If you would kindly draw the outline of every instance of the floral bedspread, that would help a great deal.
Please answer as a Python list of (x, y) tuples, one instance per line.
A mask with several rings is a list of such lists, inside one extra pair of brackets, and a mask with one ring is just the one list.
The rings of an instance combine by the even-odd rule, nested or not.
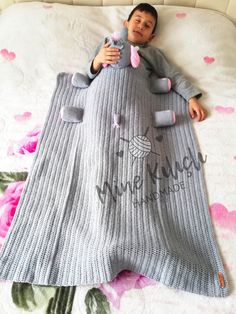
[[(236, 241), (236, 140), (235, 136), (236, 108), (236, 45), (235, 40), (236, 30), (232, 23), (219, 13), (213, 11), (179, 7), (157, 6), (159, 14), (158, 36), (154, 44), (161, 47), (171, 61), (181, 68), (188, 78), (203, 90), (202, 102), (208, 112), (208, 118), (200, 123), (193, 123), (202, 151), (208, 158), (204, 168), (208, 191), (210, 212), (216, 236), (230, 283), (231, 293), (227, 298), (209, 298), (166, 287), (160, 283), (128, 270), (123, 270), (110, 282), (93, 286), (67, 287), (53, 287), (39, 286), (23, 283), (0, 281), (0, 313), (4, 314), (33, 312), (34, 313), (129, 313), (144, 314), (185, 313), (236, 314), (236, 253), (235, 249)], [(36, 148), (55, 83), (56, 73), (64, 72), (84, 71), (89, 54), (103, 35), (119, 29), (121, 22), (132, 8), (128, 6), (92, 8), (40, 3), (23, 3), (14, 5), (3, 11), (0, 16), (0, 197), (0, 248), (11, 225), (28, 173), (33, 162)], [(106, 18), (108, 25), (103, 25)]]

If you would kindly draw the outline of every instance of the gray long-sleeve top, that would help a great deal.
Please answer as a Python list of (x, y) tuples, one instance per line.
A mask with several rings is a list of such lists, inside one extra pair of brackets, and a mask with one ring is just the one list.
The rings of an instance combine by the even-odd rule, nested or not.
[[(199, 98), (202, 96), (202, 92), (184, 77), (182, 73), (178, 70), (176, 66), (170, 65), (161, 50), (155, 47), (147, 45), (138, 45), (139, 47), (140, 62), (143, 64), (146, 70), (151, 73), (156, 72), (157, 76), (161, 78), (166, 77), (170, 79), (172, 84), (172, 89), (182, 96), (186, 101), (193, 97)], [(94, 74), (91, 71), (91, 67), (93, 60), (100, 50), (104, 44), (104, 39), (97, 47), (91, 57), (89, 61), (87, 69), (87, 73), (90, 79), (94, 79), (102, 69), (102, 67), (98, 72)]]

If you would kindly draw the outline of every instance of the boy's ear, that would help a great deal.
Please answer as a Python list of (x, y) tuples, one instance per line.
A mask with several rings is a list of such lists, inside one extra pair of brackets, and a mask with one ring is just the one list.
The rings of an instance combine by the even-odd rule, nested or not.
[(155, 38), (157, 36), (155, 34), (151, 34), (149, 40), (149, 42)]
[(126, 20), (123, 22), (123, 26), (127, 28), (128, 28), (128, 20)]

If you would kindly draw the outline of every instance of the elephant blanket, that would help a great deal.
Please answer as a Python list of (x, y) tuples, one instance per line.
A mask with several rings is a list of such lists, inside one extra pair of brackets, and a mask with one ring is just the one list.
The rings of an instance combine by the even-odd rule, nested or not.
[[(228, 282), (215, 238), (208, 208), (207, 196), (203, 173), (203, 167), (208, 158), (199, 151), (188, 112), (187, 102), (173, 90), (166, 94), (151, 94), (146, 76), (130, 66), (119, 70), (108, 67), (102, 70), (87, 89), (75, 88), (71, 83), (72, 74), (58, 73), (56, 86), (38, 145), (32, 167), (26, 181), (24, 189), (0, 255), (0, 278), (17, 282), (25, 282), (41, 285), (64, 286), (92, 285), (110, 281), (123, 269), (134, 271), (174, 288), (208, 296), (223, 297), (228, 294)], [(173, 110), (176, 114), (176, 122), (174, 126), (157, 128), (153, 122), (154, 113), (162, 110)], [(65, 122), (61, 117), (61, 109), (67, 106), (78, 108), (83, 114), (80, 123)], [(120, 117), (119, 125), (115, 119), (118, 113)]]

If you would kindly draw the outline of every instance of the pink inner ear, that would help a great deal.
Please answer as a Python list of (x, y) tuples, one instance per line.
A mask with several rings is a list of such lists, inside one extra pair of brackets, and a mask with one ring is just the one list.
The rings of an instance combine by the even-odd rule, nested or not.
[(171, 81), (172, 80), (168, 79), (168, 88), (170, 91), (171, 87)]
[(131, 44), (131, 65), (135, 68), (137, 68), (139, 66), (140, 62), (140, 57), (136, 49)]
[(175, 124), (176, 120), (176, 116), (174, 111), (173, 113), (173, 124)]
[(117, 41), (121, 39), (121, 36), (119, 32), (115, 32), (112, 34), (112, 38)]

